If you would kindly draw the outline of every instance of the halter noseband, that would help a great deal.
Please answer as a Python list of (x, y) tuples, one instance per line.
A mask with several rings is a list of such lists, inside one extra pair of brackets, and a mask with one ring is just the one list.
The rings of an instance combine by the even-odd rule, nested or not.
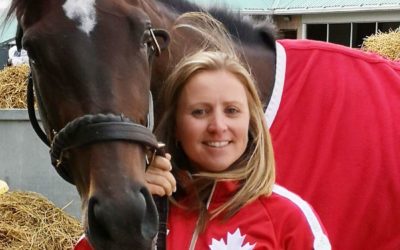
[[(128, 141), (134, 143), (140, 144), (154, 151), (159, 148), (157, 140), (152, 133), (153, 125), (153, 112), (152, 97), (150, 92), (149, 109), (147, 127), (133, 122), (122, 114), (86, 114), (71, 121), (55, 135), (50, 143), (49, 139), (38, 123), (34, 108), (34, 87), (32, 75), (30, 73), (27, 86), (27, 102), (29, 118), (33, 128), (41, 140), (50, 147), (50, 151), (51, 161), (56, 170), (61, 177), (72, 184), (74, 183), (67, 170), (67, 162), (63, 154), (66, 150), (93, 143), (109, 141)], [(167, 31), (160, 29), (154, 29), (150, 28), (151, 40), (148, 44), (148, 55), (150, 67), (154, 56), (159, 56), (162, 49), (166, 48), (169, 42), (169, 35)], [(163, 38), (164, 42), (162, 48), (158, 42), (156, 36)]]

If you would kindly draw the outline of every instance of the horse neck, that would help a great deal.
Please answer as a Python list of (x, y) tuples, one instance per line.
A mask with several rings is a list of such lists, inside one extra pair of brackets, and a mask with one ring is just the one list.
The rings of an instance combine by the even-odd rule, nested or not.
[(249, 65), (252, 76), (254, 77), (255, 83), (258, 89), (260, 98), (263, 105), (265, 107), (267, 106), (270, 100), (274, 86), (275, 79), (276, 59), (276, 55), (275, 51), (270, 50), (264, 46), (258, 46), (250, 45), (248, 46), (244, 45), (242, 50), (244, 56), (243, 61)]

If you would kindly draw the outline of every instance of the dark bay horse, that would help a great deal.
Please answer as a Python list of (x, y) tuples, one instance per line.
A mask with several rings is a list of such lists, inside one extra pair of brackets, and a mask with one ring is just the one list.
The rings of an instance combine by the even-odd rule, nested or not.
[(158, 230), (158, 216), (152, 197), (144, 185), (144, 175), (147, 153), (158, 148), (157, 141), (151, 131), (151, 113), (150, 80), (152, 59), (161, 53), (161, 49), (167, 45), (168, 33), (155, 27), (166, 27), (161, 18), (151, 21), (149, 13), (155, 18), (153, 7), (144, 1), (107, 1), (13, 0), (9, 14), (15, 13), (21, 29), (16, 41), (28, 51), (32, 76), (29, 84), (34, 84), (36, 97), (45, 132), (43, 140), (51, 146), (51, 155), (52, 163), (63, 178), (76, 185), (82, 201), (83, 222), (86, 233), (95, 249), (151, 249)]
[[(65, 135), (58, 139), (55, 161), (68, 162), (68, 167), (56, 169), (66, 178), (75, 184), (82, 198), (85, 231), (95, 249), (150, 249), (157, 230), (157, 213), (151, 198), (144, 186), (145, 152), (156, 147), (156, 143), (146, 129), (134, 129), (134, 133), (145, 134), (147, 138), (125, 138), (131, 131), (132, 123), (146, 125), (150, 99), (148, 92), (151, 87), (155, 101), (160, 87), (170, 70), (192, 45), (193, 37), (175, 36), (171, 28), (179, 15), (189, 11), (203, 11), (200, 7), (185, 1), (171, 0), (90, 0), (86, 1), (58, 0), (13, 0), (10, 13), (15, 12), (23, 31), (22, 41), (29, 54), (39, 107), (48, 140), (53, 141), (60, 133)], [(334, 45), (326, 47), (322, 43), (282, 41), (277, 43), (269, 26), (255, 26), (245, 22), (224, 11), (209, 10), (212, 15), (223, 23), (232, 34), (244, 59), (248, 63), (257, 82), (270, 124), (277, 160), (277, 181), (298, 193), (315, 207), (327, 229), (334, 249), (397, 249), (400, 245), (400, 238), (395, 226), (400, 224), (400, 201), (399, 197), (400, 161), (396, 153), (400, 151), (399, 112), (400, 88), (400, 65)], [(151, 63), (149, 47), (165, 43), (165, 34), (155, 38), (150, 31), (151, 27), (168, 30), (171, 35), (170, 47)], [(107, 131), (105, 140), (98, 139), (91, 131)], [(83, 130), (67, 129), (68, 134), (59, 132), (72, 121), (72, 125)], [(109, 135), (112, 131), (123, 130), (128, 127), (125, 134)], [(155, 116), (163, 109), (155, 104)], [(308, 84), (316, 77), (319, 82), (315, 85)], [(66, 139), (69, 147), (62, 147)], [(292, 74), (293, 68), (302, 69)], [(82, 137), (86, 138), (84, 143), (79, 141)]]
[[(17, 42), (27, 50), (29, 54), (34, 88), (45, 132), (42, 136), (43, 140), (50, 145), (52, 162), (59, 174), (68, 181), (75, 184), (82, 200), (83, 222), (86, 234), (96, 249), (150, 249), (158, 229), (156, 209), (149, 193), (143, 184), (146, 152), (157, 147), (157, 141), (144, 126), (148, 123), (147, 119), (151, 100), (149, 96), (150, 85), (156, 100), (157, 90), (170, 69), (182, 54), (177, 53), (187, 41), (173, 40), (168, 53), (163, 52), (160, 57), (152, 62), (152, 53), (160, 53), (160, 46), (166, 46), (166, 34), (152, 28), (169, 30), (183, 7), (189, 10), (201, 10), (196, 6), (182, 1), (99, 0), (95, 1), (53, 0), (13, 0), (8, 16), (15, 13), (20, 26)], [(263, 75), (263, 79), (272, 80), (273, 60), (261, 60), (263, 58), (273, 58), (274, 38), (260, 28), (260, 34), (254, 33), (247, 40), (256, 47), (248, 46), (248, 51), (255, 60), (261, 59), (254, 68), (258, 75), (268, 69), (271, 74)], [(269, 43), (264, 44), (263, 38)], [(226, 14), (225, 18), (232, 19)]]

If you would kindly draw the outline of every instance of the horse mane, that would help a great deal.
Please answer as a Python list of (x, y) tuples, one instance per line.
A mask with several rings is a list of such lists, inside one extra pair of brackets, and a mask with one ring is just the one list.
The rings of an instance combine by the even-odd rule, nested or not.
[(187, 12), (197, 12), (199, 11), (206, 12), (225, 25), (226, 28), (236, 42), (239, 42), (247, 44), (263, 45), (273, 50), (275, 49), (276, 31), (274, 26), (270, 23), (265, 22), (260, 25), (256, 25), (250, 21), (246, 21), (240, 18), (240, 15), (233, 12), (224, 10), (221, 8), (213, 7), (209, 9), (205, 9), (197, 5), (186, 0), (162, 0), (164, 1), (157, 0), (162, 4), (180, 14)]
[(16, 14), (17, 19), (21, 19), (20, 18), (27, 8), (28, 8), (30, 1), (18, 0), (12, 0), (11, 5), (8, 11), (6, 16), (5, 21), (6, 22), (10, 21), (14, 13)]
[(170, 9), (174, 10), (176, 12), (181, 14), (187, 12), (196, 12), (205, 11), (205, 9), (204, 9), (198, 5), (195, 4), (187, 1), (188, 0), (159, 0), (157, 1), (165, 5)]

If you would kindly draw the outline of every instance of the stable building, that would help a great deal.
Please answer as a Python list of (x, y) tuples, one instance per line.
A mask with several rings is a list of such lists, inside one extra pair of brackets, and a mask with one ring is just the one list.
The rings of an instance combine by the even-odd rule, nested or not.
[(325, 41), (344, 45), (349, 47), (360, 48), (364, 38), (380, 31), (385, 32), (396, 29), (400, 27), (400, 0), (335, 0), (331, 1), (311, 0), (307, 1), (299, 0), (276, 0), (272, 1), (264, 0), (192, 0), (190, 1), (206, 7), (217, 6), (237, 12), (244, 18), (250, 18), (254, 20), (271, 20), (277, 27), (282, 38), (305, 39), (311, 39)]

